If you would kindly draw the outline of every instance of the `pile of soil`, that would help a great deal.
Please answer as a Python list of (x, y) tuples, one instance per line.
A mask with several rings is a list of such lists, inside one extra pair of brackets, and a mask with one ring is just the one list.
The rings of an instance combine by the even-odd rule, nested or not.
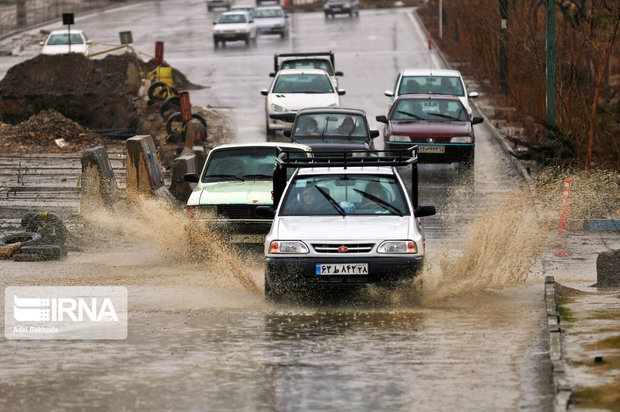
[[(58, 152), (74, 152), (89, 147), (110, 143), (109, 141), (83, 127), (54, 110), (44, 110), (16, 126), (5, 124), (0, 124), (0, 152), (11, 153)], [(57, 143), (56, 139), (63, 139)]]
[[(127, 53), (120, 55), (109, 55), (102, 59), (89, 59), (80, 54), (62, 55), (40, 55), (12, 67), (0, 83), (0, 151), (5, 152), (50, 151), (74, 151), (107, 141), (93, 132), (102, 129), (129, 129), (139, 135), (147, 134), (162, 142), (166, 139), (165, 121), (159, 113), (161, 103), (150, 104), (139, 96), (142, 81), (141, 72), (154, 70), (156, 66), (153, 60), (144, 63), (136, 54)], [(192, 83), (178, 70), (172, 69), (173, 80), (178, 91), (202, 88)], [(62, 137), (68, 144), (60, 148), (54, 141)]]

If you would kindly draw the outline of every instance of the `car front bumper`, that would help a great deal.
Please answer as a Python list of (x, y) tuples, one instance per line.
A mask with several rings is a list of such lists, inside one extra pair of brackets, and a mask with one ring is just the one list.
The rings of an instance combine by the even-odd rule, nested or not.
[(268, 219), (236, 220), (215, 219), (195, 219), (186, 225), (185, 229), (191, 243), (200, 243), (204, 241), (203, 239), (212, 239), (214, 238), (223, 243), (234, 244), (258, 245), (263, 246), (265, 238), (271, 227), (272, 221)]
[(236, 41), (245, 40), (247, 39), (249, 34), (246, 32), (239, 32), (235, 33), (226, 33), (214, 34), (213, 37), (214, 42), (223, 41)]
[[(467, 161), (471, 160), (473, 157), (475, 144), (451, 144), (453, 143), (427, 145), (418, 143), (404, 143), (386, 142), (385, 146), (387, 150), (401, 150), (406, 149), (415, 145), (419, 146), (418, 158), (421, 163), (447, 163)], [(432, 149), (442, 147), (443, 147), (443, 153), (434, 153), (430, 152)]]
[(258, 34), (264, 35), (273, 34), (282, 34), (286, 33), (287, 29), (286, 27), (259, 27), (258, 30)]
[[(380, 286), (395, 286), (405, 281), (414, 279), (423, 265), (423, 256), (388, 257), (266, 257), (266, 280), (273, 289), (293, 290), (318, 287), (325, 288), (349, 288), (362, 287), (370, 284)], [(337, 264), (340, 263), (368, 263), (368, 275), (316, 275), (317, 265), (330, 264)]]

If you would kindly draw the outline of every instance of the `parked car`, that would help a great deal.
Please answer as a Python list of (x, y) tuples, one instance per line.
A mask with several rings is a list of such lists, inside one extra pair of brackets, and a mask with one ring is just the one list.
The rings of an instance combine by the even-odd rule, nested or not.
[(207, 6), (207, 10), (210, 11), (215, 8), (219, 7), (220, 8), (225, 8), (230, 11), (232, 4), (232, 0), (206, 0)]
[(255, 209), (261, 205), (272, 205), (273, 174), (279, 149), (286, 149), (294, 156), (310, 156), (311, 148), (305, 145), (290, 143), (254, 143), (252, 144), (229, 144), (219, 146), (210, 151), (201, 174), (185, 174), (185, 180), (197, 184), (187, 202), (186, 209), (191, 222), (187, 229), (191, 237), (209, 231), (220, 236), (223, 243), (262, 245), (271, 225), (271, 220), (256, 215)]
[(422, 94), (445, 95), (453, 95), (458, 97), (466, 108), (469, 116), (472, 117), (472, 110), (468, 99), (479, 97), (477, 92), (468, 92), (460, 72), (456, 70), (426, 69), (404, 69), (398, 75), (395, 84), (394, 89), (385, 91), (385, 95), (392, 98), (392, 103), (399, 96), (403, 94)]
[(350, 17), (356, 16), (357, 18), (359, 15), (359, 0), (326, 0), (324, 6), (324, 10), (325, 18), (329, 18), (330, 16), (333, 18), (338, 14), (346, 14)]
[(235, 6), (231, 6), (229, 11), (238, 12), (246, 12), (252, 16), (254, 19), (255, 17), (255, 7), (250, 5), (233, 5)]
[(457, 96), (435, 95), (400, 95), (393, 104), (387, 116), (377, 116), (376, 121), (386, 124), (384, 132), (385, 146), (386, 150), (395, 150), (418, 146), (420, 161), (440, 163), (460, 162), (471, 165), (474, 160), (475, 137), (473, 125), (483, 123), (483, 117), (470, 118), (465, 107)]
[[(410, 152), (409, 156), (396, 157), (346, 158), (339, 162), (316, 155), (312, 158), (288, 160), (280, 156), (274, 178), (274, 203), (279, 204), (274, 212), (274, 206), (257, 207), (258, 214), (275, 218), (266, 239), (264, 252), (266, 257), (265, 294), (268, 299), (279, 300), (289, 294), (297, 295), (324, 288), (350, 290), (368, 285), (395, 286), (414, 279), (422, 265), (425, 252), (424, 234), (418, 218), (435, 214), (434, 206), (418, 206), (416, 152)], [(412, 168), (413, 177), (411, 194), (397, 170), (397, 166)], [(290, 168), (294, 168), (293, 176), (285, 186), (278, 182), (286, 177), (280, 177)]]
[(292, 119), (275, 118), (270, 115), (293, 114), (302, 109), (312, 107), (340, 107), (340, 95), (345, 95), (345, 90), (338, 90), (325, 70), (318, 69), (310, 69), (306, 70), (294, 69), (284, 69), (278, 71), (269, 89), (262, 89), (261, 94), (265, 96), (266, 122), (266, 130), (268, 135), (273, 134), (275, 130), (291, 128)]
[(238, 41), (243, 40), (247, 45), (252, 41), (256, 41), (257, 32), (257, 28), (251, 15), (246, 12), (223, 12), (220, 16), (217, 22), (214, 22), (213, 37), (214, 45), (216, 48), (221, 41), (224, 46), (227, 41)]
[(370, 130), (365, 112), (359, 109), (339, 108), (313, 108), (300, 110), (295, 117), (291, 130), (284, 130), (284, 135), (291, 138), (292, 142), (305, 144), (311, 147), (314, 153), (327, 152), (333, 152), (354, 151), (355, 155), (362, 155), (364, 151), (376, 150), (373, 139), (380, 135), (379, 130)]
[(337, 77), (343, 76), (343, 72), (335, 70), (335, 57), (333, 51), (329, 51), (325, 52), (315, 52), (293, 53), (274, 53), (274, 71), (270, 73), (270, 77), (274, 77), (277, 72), (282, 69), (320, 69), (325, 70), (332, 79), (333, 83), (338, 87), (338, 81)]
[(88, 55), (92, 46), (92, 41), (88, 40), (86, 35), (82, 30), (73, 29), (69, 30), (56, 30), (51, 32), (45, 41), (40, 43), (42, 47), (41, 54), (53, 55), (62, 54), (76, 53)]
[(288, 16), (280, 6), (271, 6), (269, 7), (260, 7), (255, 10), (255, 22), (257, 26), (259, 34), (278, 34), (282, 38), (287, 37), (289, 29), (288, 22)]

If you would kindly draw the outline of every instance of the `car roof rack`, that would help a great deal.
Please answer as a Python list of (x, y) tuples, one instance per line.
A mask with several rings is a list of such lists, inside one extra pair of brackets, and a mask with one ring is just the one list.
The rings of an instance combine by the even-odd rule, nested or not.
[(274, 205), (278, 205), (287, 183), (287, 168), (322, 168), (337, 167), (341, 168), (354, 167), (396, 167), (411, 166), (411, 191), (413, 207), (418, 208), (418, 159), (417, 154), (419, 146), (415, 145), (409, 148), (401, 150), (375, 150), (371, 151), (359, 150), (324, 152), (314, 152), (312, 157), (297, 157), (291, 156), (292, 151), (278, 148), (279, 153), (276, 159), (276, 166), (273, 178), (273, 191)]
[(335, 59), (334, 52), (330, 50), (325, 52), (316, 52), (294, 53), (274, 53), (274, 71), (277, 72), (279, 71), (278, 59), (284, 57), (294, 57), (298, 56), (301, 57), (324, 56), (329, 56), (334, 71), (335, 69)]

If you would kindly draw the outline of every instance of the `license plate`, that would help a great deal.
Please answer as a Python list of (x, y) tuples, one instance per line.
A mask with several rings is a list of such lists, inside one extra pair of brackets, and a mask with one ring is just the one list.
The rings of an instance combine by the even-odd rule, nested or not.
[(433, 145), (435, 146), (419, 146), (419, 153), (445, 153), (445, 146), (437, 145)]
[(320, 276), (321, 275), (368, 275), (368, 263), (351, 263), (335, 264), (331, 263), (329, 264), (315, 264), (315, 274)]
[(237, 35), (233, 33), (234, 34), (224, 34), (224, 37), (227, 38), (233, 38)]
[(332, 8), (332, 11), (337, 12), (341, 11), (341, 9), (339, 8)]
[(265, 239), (265, 235), (255, 234), (231, 234), (227, 239), (228, 243), (263, 243)]

